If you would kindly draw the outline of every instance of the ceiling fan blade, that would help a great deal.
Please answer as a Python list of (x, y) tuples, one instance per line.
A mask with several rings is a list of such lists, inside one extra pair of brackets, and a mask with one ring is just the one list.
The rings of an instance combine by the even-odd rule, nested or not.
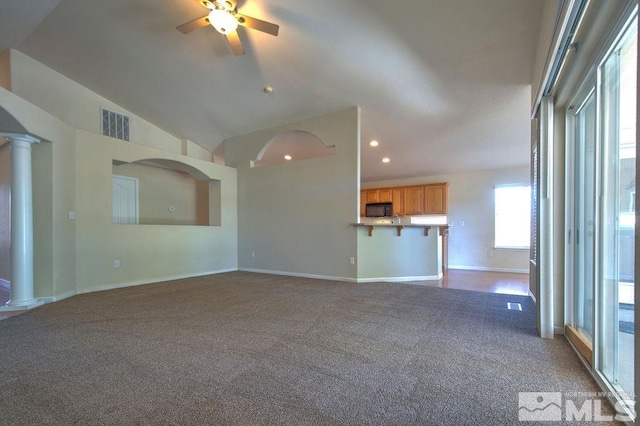
[(210, 25), (208, 18), (208, 16), (203, 16), (205, 17), (198, 18), (176, 27), (176, 29), (185, 34), (187, 34), (200, 28)]
[(238, 13), (235, 16), (239, 24), (240, 25), (263, 32), (274, 36), (278, 36), (279, 27), (278, 25), (271, 23)]
[(245, 53), (245, 52), (238, 34), (236, 30), (226, 35), (227, 41), (228, 41), (234, 55), (234, 56), (238, 56), (246, 54)]

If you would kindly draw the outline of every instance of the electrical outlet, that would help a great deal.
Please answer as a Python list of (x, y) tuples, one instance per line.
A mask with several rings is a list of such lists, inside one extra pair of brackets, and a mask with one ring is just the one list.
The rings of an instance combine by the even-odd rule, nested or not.
[(253, 258), (257, 257), (255, 256), (255, 252), (252, 252), (251, 255), (252, 259)]
[(466, 226), (465, 225), (464, 221), (458, 221), (457, 226), (462, 227)]
[(349, 260), (349, 261), (351, 265), (355, 265), (355, 259), (354, 257), (350, 257)]
[(118, 260), (114, 260), (113, 267), (116, 268), (120, 268), (120, 261)]

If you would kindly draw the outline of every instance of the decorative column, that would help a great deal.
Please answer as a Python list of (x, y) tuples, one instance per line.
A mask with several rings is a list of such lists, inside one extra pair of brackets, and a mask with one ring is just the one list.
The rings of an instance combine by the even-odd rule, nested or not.
[(10, 285), (11, 297), (4, 310), (17, 310), (30, 309), (44, 303), (34, 298), (33, 227), (32, 178), (32, 169), (31, 156), (33, 143), (39, 143), (39, 140), (28, 135), (12, 135), (7, 138), (10, 140), (12, 176), (11, 187), (11, 280)]

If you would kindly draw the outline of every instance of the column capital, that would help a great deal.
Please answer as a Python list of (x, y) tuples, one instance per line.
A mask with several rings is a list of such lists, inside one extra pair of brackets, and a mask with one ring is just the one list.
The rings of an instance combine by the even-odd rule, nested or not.
[(40, 139), (34, 136), (29, 134), (11, 133), (0, 132), (0, 137), (3, 137), (7, 139), (11, 142), (18, 140), (25, 142), (31, 143), (40, 143), (41, 141)]

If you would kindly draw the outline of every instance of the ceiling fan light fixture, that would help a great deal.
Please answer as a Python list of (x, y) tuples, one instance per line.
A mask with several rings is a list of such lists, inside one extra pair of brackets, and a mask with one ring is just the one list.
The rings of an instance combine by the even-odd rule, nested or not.
[(238, 23), (235, 17), (230, 13), (226, 10), (220, 9), (214, 9), (208, 14), (208, 19), (212, 26), (220, 33), (225, 35), (233, 32), (238, 28)]

